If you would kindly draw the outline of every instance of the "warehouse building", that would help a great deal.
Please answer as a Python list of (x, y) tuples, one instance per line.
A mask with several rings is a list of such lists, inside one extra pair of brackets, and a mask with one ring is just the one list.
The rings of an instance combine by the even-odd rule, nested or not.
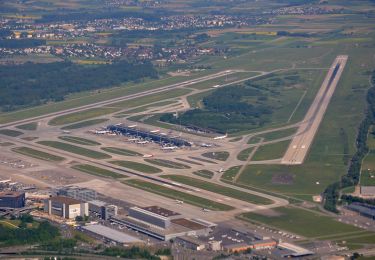
[(142, 243), (142, 241), (137, 238), (119, 231), (99, 224), (93, 224), (95, 225), (90, 225), (82, 226), (80, 229), (83, 231), (95, 236), (100, 239), (105, 240), (106, 240), (117, 243), (121, 245), (131, 244), (138, 243)]
[(142, 207), (144, 208), (137, 207), (133, 207), (129, 209), (129, 217), (134, 218), (135, 220), (143, 222), (158, 227), (166, 229), (167, 228), (171, 225), (171, 221), (174, 219), (181, 218), (181, 214), (171, 211), (167, 209), (156, 206), (150, 206), (148, 207)]
[(53, 215), (69, 219), (73, 219), (77, 217), (78, 216), (88, 216), (88, 203), (82, 202), (78, 200), (72, 198), (61, 196), (55, 196), (45, 200), (44, 205), (44, 211), (50, 215)]
[(182, 237), (177, 237), (175, 240), (176, 243), (188, 249), (198, 251), (205, 249), (206, 247), (205, 243), (198, 239), (193, 237), (185, 236), (180, 236)]
[(117, 216), (118, 212), (118, 208), (116, 205), (112, 205), (107, 203), (103, 201), (97, 200), (93, 200), (88, 202), (89, 207), (89, 211), (93, 213), (99, 214), (100, 218), (107, 220), (111, 217), (113, 217)]
[(25, 193), (23, 192), (0, 192), (0, 208), (21, 208), (25, 206)]
[(355, 202), (346, 207), (350, 210), (357, 212), (361, 215), (368, 218), (375, 220), (375, 206), (367, 205), (369, 204), (359, 203)]

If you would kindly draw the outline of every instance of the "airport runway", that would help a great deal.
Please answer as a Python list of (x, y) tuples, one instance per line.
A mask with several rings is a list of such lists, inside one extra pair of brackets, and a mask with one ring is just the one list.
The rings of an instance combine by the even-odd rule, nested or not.
[(323, 82), (320, 89), (308, 111), (303, 121), (300, 125), (285, 154), (281, 161), (281, 164), (288, 165), (297, 165), (303, 163), (315, 136), (326, 111), (332, 96), (338, 83), (347, 62), (348, 56), (344, 55), (341, 55), (336, 57), (336, 58), (328, 72), (326, 77)]

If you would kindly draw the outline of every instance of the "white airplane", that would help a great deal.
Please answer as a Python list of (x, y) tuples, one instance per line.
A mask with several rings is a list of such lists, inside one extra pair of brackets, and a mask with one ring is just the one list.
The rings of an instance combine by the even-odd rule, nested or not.
[(161, 148), (163, 150), (174, 150), (178, 148), (177, 146), (166, 146)]
[(227, 138), (228, 135), (226, 134), (222, 136), (220, 136), (214, 137), (214, 140), (218, 140)]
[(175, 200), (177, 204), (183, 204), (184, 202), (180, 200)]
[(70, 134), (71, 132), (72, 131), (64, 130), (61, 132), (65, 134)]
[(150, 158), (154, 156), (155, 155), (150, 154), (146, 154), (142, 156), (144, 157), (142, 158)]
[(127, 141), (134, 142), (135, 141), (139, 141), (139, 139), (137, 138), (130, 138), (132, 139), (128, 139)]
[(149, 141), (138, 141), (137, 144), (145, 144), (149, 143)]
[(215, 85), (211, 88), (216, 88), (220, 87), (220, 85)]
[(224, 172), (224, 170), (225, 169), (221, 168), (217, 171), (220, 173)]
[(202, 211), (207, 212), (211, 211), (210, 210), (205, 208), (202, 208)]
[(136, 124), (135, 125), (131, 125), (127, 127), (129, 128), (134, 128), (138, 125)]
[(212, 147), (212, 145), (210, 144), (203, 143), (202, 142), (201, 147)]
[(160, 131), (161, 130), (156, 129), (158, 130), (153, 130), (149, 132), (151, 133), (156, 133)]
[(93, 133), (98, 134), (106, 134), (112, 132), (108, 130), (95, 130), (95, 132)]

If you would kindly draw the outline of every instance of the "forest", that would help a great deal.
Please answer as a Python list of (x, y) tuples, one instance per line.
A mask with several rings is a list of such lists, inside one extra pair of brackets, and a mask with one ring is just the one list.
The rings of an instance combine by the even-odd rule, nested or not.
[(146, 77), (157, 78), (157, 72), (151, 63), (143, 63), (133, 64), (126, 61), (120, 61), (112, 64), (98, 65), (79, 65), (69, 62), (57, 62), (46, 64), (35, 64), (30, 62), (20, 65), (5, 65), (0, 67), (0, 106), (2, 111), (11, 111), (19, 108), (39, 105), (51, 101), (62, 101), (68, 94), (78, 92), (113, 87), (129, 81), (138, 81)]
[[(224, 87), (216, 90), (207, 96), (203, 98), (204, 109), (198, 109), (190, 110), (176, 117), (172, 114), (165, 114), (161, 116), (160, 120), (166, 122), (208, 129), (221, 133), (231, 133), (242, 130), (261, 126), (267, 121), (267, 115), (272, 114), (272, 109), (265, 105), (263, 101), (267, 100), (267, 96), (261, 91), (248, 82), (246, 84), (242, 85)], [(247, 99), (252, 97), (257, 97), (257, 101), (252, 103), (247, 101)]]

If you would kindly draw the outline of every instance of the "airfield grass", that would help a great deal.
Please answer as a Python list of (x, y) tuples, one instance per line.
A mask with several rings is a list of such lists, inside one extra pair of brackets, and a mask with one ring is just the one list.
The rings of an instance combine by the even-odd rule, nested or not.
[(48, 122), (49, 125), (56, 126), (75, 123), (78, 122), (89, 119), (109, 114), (121, 110), (118, 108), (108, 108), (103, 107), (99, 108), (95, 108), (89, 109), (83, 111), (71, 113), (66, 115), (59, 116), (54, 118)]
[(126, 110), (125, 112), (121, 112), (117, 114), (113, 115), (115, 116), (113, 117), (120, 118), (127, 116), (129, 114), (138, 113), (142, 112), (151, 108), (155, 108), (160, 107), (177, 103), (177, 101), (171, 100), (170, 101), (166, 101), (158, 102), (143, 106), (141, 106), (131, 110)]
[(261, 197), (245, 192), (239, 191), (235, 189), (216, 184), (190, 177), (178, 175), (163, 175), (162, 177), (170, 180), (182, 183), (187, 185), (206, 190), (226, 196), (240, 200), (255, 204), (267, 205), (272, 203), (272, 201), (268, 199)]
[(57, 149), (66, 151), (72, 153), (87, 157), (94, 159), (107, 159), (111, 158), (111, 156), (107, 154), (99, 152), (85, 148), (78, 146), (70, 144), (57, 141), (40, 141), (36, 143), (38, 143), (47, 146)]
[(123, 181), (124, 184), (140, 189), (153, 193), (169, 198), (182, 201), (189, 204), (196, 206), (205, 208), (216, 211), (225, 211), (232, 210), (233, 207), (197, 196), (176, 190), (163, 186), (141, 180), (132, 179), (132, 180)]
[(234, 179), (238, 173), (242, 166), (240, 165), (238, 166), (234, 166), (226, 170), (225, 171), (221, 177), (222, 180), (224, 180), (228, 181), (233, 182)]
[(117, 179), (124, 178), (128, 177), (128, 176), (121, 174), (105, 169), (97, 167), (92, 165), (86, 164), (78, 164), (80, 165), (75, 165), (70, 168), (72, 168), (89, 174), (101, 177), (108, 178), (112, 178)]
[(223, 161), (226, 161), (228, 158), (230, 154), (228, 153), (230, 152), (224, 151), (221, 151), (217, 152), (211, 152), (203, 153), (202, 156), (212, 159)]
[(264, 145), (259, 147), (257, 151), (255, 153), (252, 159), (254, 161), (268, 160), (281, 158), (284, 154), (289, 146), (290, 140), (286, 140), (288, 141), (283, 141), (271, 144)]
[(251, 147), (246, 149), (245, 149), (240, 152), (237, 156), (237, 159), (241, 161), (247, 161), (247, 160), (252, 152), (254, 148), (255, 147)]
[(264, 134), (263, 134), (258, 137), (263, 137), (265, 141), (270, 141), (286, 137), (288, 137), (296, 133), (297, 129), (298, 128), (289, 128), (291, 129), (286, 129), (284, 130), (271, 132)]
[(206, 163), (217, 164), (215, 161), (207, 160), (203, 158), (199, 157), (189, 156), (189, 158), (202, 162)]
[(64, 130), (70, 130), (77, 129), (94, 125), (103, 123), (109, 120), (110, 119), (105, 119), (101, 118), (103, 119), (95, 119), (84, 121), (77, 123), (65, 126), (60, 129)]
[[(270, 165), (252, 165), (248, 166), (238, 179), (238, 183), (246, 185), (250, 187), (255, 187), (303, 199), (311, 198), (312, 201), (312, 195), (321, 194), (329, 184), (333, 183), (339, 180), (342, 175), (346, 174), (347, 168), (343, 159), (344, 147), (342, 137), (339, 133), (343, 128), (348, 135), (349, 151), (350, 156), (355, 152), (355, 141), (359, 124), (362, 119), (366, 104), (365, 99), (368, 86), (368, 74), (362, 72), (367, 69), (370, 70), (375, 66), (374, 61), (368, 57), (368, 49), (364, 48), (351, 48), (349, 44), (348, 46), (338, 46), (338, 49), (334, 51), (325, 57), (326, 62), (325, 66), (330, 65), (337, 54), (347, 53), (350, 57), (330, 103), (308, 154), (303, 165), (298, 166)], [(274, 179), (283, 179), (285, 176), (291, 180), (287, 183), (281, 183)]]
[(122, 148), (112, 147), (102, 147), (104, 148), (100, 148), (104, 151), (115, 154), (127, 156), (142, 156), (142, 154), (137, 152)]
[(141, 163), (129, 161), (119, 160), (115, 161), (111, 161), (110, 163), (126, 168), (128, 168), (137, 171), (149, 174), (161, 173), (162, 171), (162, 170), (153, 166)]
[(261, 140), (261, 138), (256, 136), (255, 137), (251, 137), (248, 141), (248, 144), (255, 144), (260, 142)]
[(246, 213), (239, 216), (239, 218), (246, 221), (262, 223), (273, 227), (279, 229), (287, 231), (309, 238), (317, 238), (329, 235), (335, 235), (361, 231), (360, 229), (350, 225), (339, 222), (330, 217), (308, 210), (298, 208), (286, 207), (282, 207), (273, 210), (277, 214), (269, 215), (265, 215), (257, 213)]
[(14, 137), (15, 137), (19, 136), (23, 134), (23, 132), (15, 130), (9, 129), (0, 129), (0, 134), (9, 136)]
[(190, 169), (191, 167), (185, 164), (174, 162), (169, 160), (161, 159), (145, 159), (143, 160), (149, 163), (157, 165), (163, 167), (175, 169)]
[(214, 175), (215, 174), (211, 171), (207, 170), (202, 169), (204, 170), (199, 170), (192, 173), (194, 174), (201, 177), (209, 179), (211, 179)]
[(0, 142), (0, 146), (3, 147), (11, 146), (15, 144), (14, 143), (8, 142)]
[(202, 166), (204, 165), (195, 161), (190, 160), (181, 158), (175, 158), (176, 160), (184, 162), (190, 164)]
[(237, 137), (230, 139), (229, 142), (236, 142), (242, 140), (243, 137)]
[(14, 147), (16, 148), (12, 148), (12, 151), (28, 156), (39, 159), (49, 161), (56, 162), (60, 162), (64, 160), (65, 160), (65, 158), (60, 156), (55, 155), (34, 149), (26, 147)]
[(33, 123), (29, 123), (16, 126), (16, 128), (23, 130), (32, 131), (36, 130), (38, 126), (38, 123), (36, 122), (31, 122)]
[(82, 145), (94, 146), (101, 145), (98, 142), (83, 138), (72, 136), (59, 136), (58, 138), (64, 141), (70, 142)]
[(375, 186), (375, 150), (371, 150), (366, 156), (362, 164), (362, 168), (361, 175), (360, 184), (364, 186)]

